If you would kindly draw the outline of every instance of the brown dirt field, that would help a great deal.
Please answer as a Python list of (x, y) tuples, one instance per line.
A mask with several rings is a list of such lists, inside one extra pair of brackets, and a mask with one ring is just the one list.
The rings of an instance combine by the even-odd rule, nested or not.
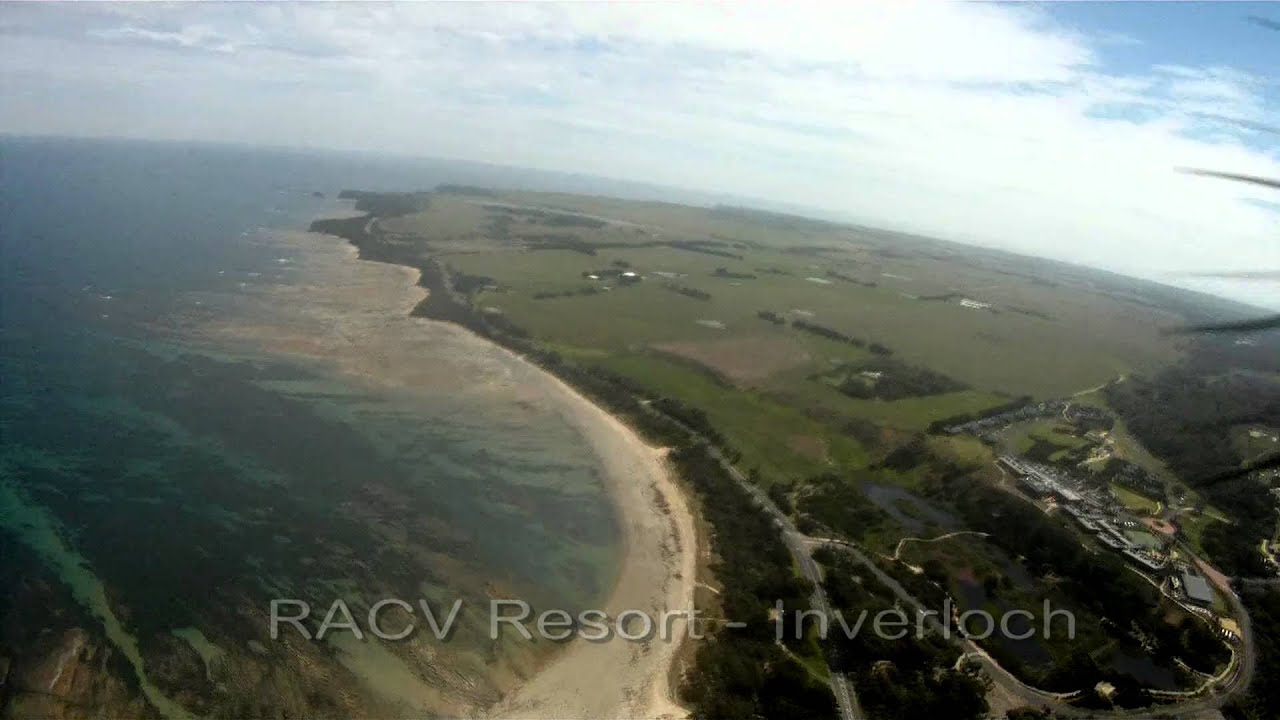
[(1229, 577), (1203, 560), (1196, 559), (1196, 564), (1202, 574), (1220, 590), (1225, 593), (1234, 594), (1231, 588)]
[(802, 344), (785, 337), (749, 336), (702, 341), (685, 341), (654, 344), (655, 349), (684, 357), (709, 367), (739, 385), (750, 384), (763, 380), (777, 373), (804, 365), (812, 359)]
[(788, 440), (788, 446), (806, 458), (819, 462), (828, 462), (827, 444), (823, 438), (810, 435), (793, 435)]
[(1148, 528), (1158, 533), (1172, 536), (1176, 531), (1176, 527), (1169, 522), (1154, 518), (1143, 518), (1142, 521)]

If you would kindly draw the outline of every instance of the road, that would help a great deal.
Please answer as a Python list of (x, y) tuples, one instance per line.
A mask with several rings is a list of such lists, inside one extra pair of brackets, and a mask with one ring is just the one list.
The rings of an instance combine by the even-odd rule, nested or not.
[[(1229, 692), (1177, 703), (1132, 710), (1093, 711), (1080, 709), (1065, 702), (1073, 693), (1051, 693), (1026, 684), (996, 662), (976, 642), (952, 632), (939, 621), (937, 611), (931, 611), (870, 559), (852, 542), (831, 538), (813, 538), (800, 531), (786, 514), (765, 493), (734, 466), (718, 449), (690, 427), (664, 414), (664, 418), (680, 426), (693, 437), (703, 440), (709, 453), (773, 520), (802, 575), (814, 585), (814, 591), (810, 598), (813, 608), (832, 618), (830, 605), (823, 587), (821, 569), (812, 557), (813, 547), (825, 545), (840, 548), (865, 567), (906, 605), (914, 610), (932, 630), (958, 644), (964, 652), (977, 659), (990, 678), (1006, 692), (1032, 707), (1049, 707), (1062, 717), (1087, 718), (1148, 717), (1153, 712), (1190, 716), (1219, 708), (1228, 698), (1245, 690), (1253, 676), (1256, 658), (1252, 643), (1247, 640), (1242, 643), (1241, 658), (1237, 671), (1227, 684)], [(829, 673), (832, 692), (836, 699), (841, 720), (858, 720), (863, 717), (856, 695), (846, 676), (833, 670)], [(1227, 593), (1227, 598), (1240, 619), (1243, 638), (1251, 638), (1250, 618), (1237, 596)], [(660, 413), (645, 403), (649, 412)]]
[(912, 542), (924, 544), (934, 543), (960, 536), (971, 535), (986, 537), (990, 534), (985, 532), (966, 530), (961, 530), (930, 538), (908, 537), (901, 539), (895, 549), (892, 560), (899, 560), (903, 549), (907, 543)]
[[(812, 608), (822, 613), (824, 617), (832, 617), (831, 609), (822, 582), (821, 569), (812, 557), (810, 544), (806, 535), (799, 531), (789, 517), (764, 492), (737, 469), (717, 448), (708, 444), (708, 451), (746, 492), (771, 516), (803, 577), (812, 583), (814, 590), (810, 597)], [(864, 717), (853, 689), (846, 676), (832, 668), (828, 657), (830, 684), (841, 720), (860, 720)]]

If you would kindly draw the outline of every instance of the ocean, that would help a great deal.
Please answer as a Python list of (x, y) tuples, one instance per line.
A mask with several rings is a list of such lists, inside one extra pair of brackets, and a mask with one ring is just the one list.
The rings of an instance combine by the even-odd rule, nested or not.
[[(513, 394), (501, 357), (479, 367), (450, 336), (423, 334), (414, 346), (386, 349), (403, 332), (376, 330), (400, 301), (369, 305), (383, 292), (404, 294), (393, 269), (360, 262), (336, 239), (297, 234), (315, 217), (350, 209), (335, 197), (339, 189), (428, 189), (439, 183), (529, 185), (537, 179), (499, 168), (349, 155), (143, 142), (2, 138), (0, 156), (0, 584), (12, 590), (0, 598), (0, 699), (29, 714), (54, 714), (60, 701), (102, 708), (107, 714), (164, 716), (461, 713), (485, 706), (538, 667), (552, 647), (489, 638), (481, 607), (490, 598), (516, 597), (537, 607), (583, 608), (608, 592), (621, 555), (617, 521), (597, 456), (556, 409)], [(312, 604), (311, 629), (340, 598), (358, 619), (379, 598), (466, 604), (454, 635), (444, 642), (419, 633), (404, 641), (354, 643), (340, 632), (323, 641), (269, 636), (268, 607), (280, 597)], [(426, 379), (420, 383), (377, 371), (385, 350)], [(351, 293), (335, 295), (335, 286), (359, 275)], [(337, 344), (307, 345), (317, 335)]]

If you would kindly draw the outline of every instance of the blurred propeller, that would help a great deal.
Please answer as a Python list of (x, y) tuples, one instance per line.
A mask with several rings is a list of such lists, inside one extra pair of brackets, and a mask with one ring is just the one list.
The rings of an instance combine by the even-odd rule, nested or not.
[[(1225, 333), (1252, 332), (1280, 328), (1280, 315), (1271, 316), (1242, 321), (1192, 325), (1166, 330), (1166, 334)], [(1273, 180), (1253, 176), (1194, 169), (1182, 169), (1183, 172), (1204, 176), (1247, 182), (1280, 190), (1280, 180)], [(1251, 280), (1273, 280), (1280, 279), (1280, 271), (1275, 270), (1247, 271), (1212, 273), (1194, 273), (1198, 277), (1212, 277)]]
[(1257, 460), (1244, 466), (1219, 473), (1203, 479), (1197, 482), (1197, 488), (1209, 484), (1246, 477), (1256, 472), (1273, 469), (1280, 468), (1280, 453), (1275, 453), (1263, 459)]
[(1255, 15), (1249, 15), (1246, 19), (1250, 22), (1263, 28), (1275, 31), (1280, 31), (1280, 21), (1278, 21)]
[[(1252, 332), (1280, 328), (1280, 315), (1277, 315), (1242, 321), (1194, 325), (1173, 329), (1167, 332), (1174, 334), (1212, 333), (1229, 333)], [(1280, 180), (1251, 175), (1192, 168), (1179, 168), (1181, 172), (1202, 176), (1247, 183), (1274, 189), (1280, 189)], [(1243, 272), (1197, 273), (1199, 277), (1213, 277), (1255, 280), (1269, 280), (1280, 279), (1280, 271), (1243, 271)], [(1225, 117), (1213, 116), (1214, 118), (1236, 123), (1253, 129), (1276, 132), (1273, 127)], [(1280, 24), (1259, 17), (1251, 16), (1251, 21), (1273, 30), (1280, 30)]]
[(1254, 184), (1275, 189), (1280, 189), (1280, 180), (1250, 175), (1191, 168), (1178, 168), (1182, 172), (1202, 176), (1224, 179)]
[(1217, 278), (1241, 280), (1252, 280), (1269, 281), (1280, 280), (1280, 270), (1262, 270), (1260, 271), (1239, 271), (1192, 273), (1186, 275), (1190, 277)]
[(1279, 127), (1241, 118), (1221, 114), (1201, 112), (1196, 112), (1189, 114), (1193, 117), (1225, 123), (1252, 130), (1276, 134), (1280, 134), (1280, 127)]
[(1166, 334), (1219, 333), (1251, 332), (1276, 328), (1280, 328), (1280, 315), (1265, 317), (1233, 322), (1202, 324), (1181, 327), (1168, 330)]

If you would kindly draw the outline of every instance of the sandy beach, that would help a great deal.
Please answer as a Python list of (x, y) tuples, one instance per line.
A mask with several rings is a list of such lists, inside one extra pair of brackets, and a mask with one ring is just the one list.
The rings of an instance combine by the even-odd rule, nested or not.
[[(552, 376), (546, 376), (551, 391), (562, 396), (566, 411), (605, 462), (619, 510), (626, 547), (619, 579), (604, 609), (612, 618), (625, 610), (638, 610), (657, 620), (667, 610), (692, 609), (696, 554), (693, 518), (684, 496), (671, 477), (663, 461), (664, 452), (645, 445), (633, 431)], [(493, 710), (491, 716), (515, 720), (569, 718), (675, 718), (687, 716), (669, 683), (674, 656), (689, 627), (683, 620), (676, 619), (667, 638), (635, 643), (616, 638), (602, 643), (575, 641), (552, 663)]]
[[(666, 611), (691, 610), (696, 571), (695, 531), (690, 506), (665, 465), (663, 450), (646, 445), (632, 430), (550, 374), (509, 351), (454, 325), (408, 316), (426, 292), (417, 286), (416, 269), (358, 260), (356, 251), (343, 239), (310, 233), (288, 233), (270, 239), (281, 250), (281, 274), (296, 273), (286, 283), (246, 287), (242, 302), (258, 303), (258, 323), (222, 322), (216, 317), (191, 317), (195, 331), (215, 341), (248, 343), (269, 351), (327, 365), (356, 380), (388, 387), (446, 390), (454, 395), (473, 393), (520, 408), (556, 413), (578, 431), (600, 459), (606, 484), (617, 510), (623, 558), (611, 591), (601, 607), (612, 619), (625, 610), (641, 611), (658, 621)], [(491, 718), (685, 718), (671, 685), (678, 646), (689, 630), (684, 619), (675, 619), (668, 637), (636, 642), (616, 637), (600, 642), (573, 640), (553, 654), (533, 677), (514, 685), (496, 705), (473, 711)], [(466, 377), (478, 379), (467, 387), (447, 386), (459, 374), (438, 372), (438, 362), (461, 365)]]

